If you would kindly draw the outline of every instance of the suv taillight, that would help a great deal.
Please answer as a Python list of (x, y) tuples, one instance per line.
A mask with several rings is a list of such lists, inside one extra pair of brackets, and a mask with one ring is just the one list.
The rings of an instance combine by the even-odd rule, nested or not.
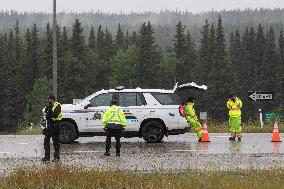
[(182, 104), (181, 106), (180, 104), (179, 109), (180, 116), (185, 117), (185, 108)]

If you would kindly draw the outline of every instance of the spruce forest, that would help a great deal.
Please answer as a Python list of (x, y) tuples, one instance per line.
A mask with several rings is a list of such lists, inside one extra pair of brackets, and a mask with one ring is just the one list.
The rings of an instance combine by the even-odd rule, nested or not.
[[(102, 13), (78, 14), (60, 13), (57, 29), (58, 49), (58, 95), (60, 103), (72, 103), (72, 99), (83, 98), (99, 90), (113, 88), (120, 85), (130, 88), (155, 88), (172, 89), (176, 81), (180, 83), (195, 82), (200, 85), (208, 85), (208, 91), (195, 93), (197, 111), (207, 111), (211, 120), (226, 121), (228, 116), (226, 105), (229, 93), (234, 92), (243, 100), (243, 121), (256, 121), (258, 117), (258, 109), (262, 108), (265, 112), (278, 111), (283, 111), (284, 103), (283, 97), (284, 73), (284, 27), (283, 23), (284, 9), (275, 10), (255, 10), (212, 12), (195, 15), (185, 12), (162, 12), (158, 14), (150, 13), (127, 15), (106, 14)], [(14, 131), (31, 123), (38, 124), (47, 96), (52, 93), (52, 27), (50, 23), (50, 15), (43, 13), (19, 13), (11, 11), (1, 13), (0, 21), (1, 25), (0, 30), (0, 99), (2, 106), (0, 113), (0, 131)], [(248, 101), (248, 91), (262, 91), (275, 92), (275, 101), (261, 103)], [(68, 18), (68, 22), (64, 23), (64, 15)], [(165, 21), (168, 16), (171, 21), (169, 23)], [(33, 20), (33, 23), (27, 23), (26, 20)]]

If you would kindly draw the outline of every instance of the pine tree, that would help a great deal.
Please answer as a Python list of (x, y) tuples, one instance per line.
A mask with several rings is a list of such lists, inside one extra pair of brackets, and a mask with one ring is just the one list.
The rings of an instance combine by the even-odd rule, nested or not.
[(97, 35), (97, 52), (100, 60), (104, 60), (105, 59), (104, 54), (105, 54), (104, 51), (105, 44), (104, 43), (105, 39), (105, 35), (103, 29), (102, 31), (102, 27), (101, 24), (98, 28)]
[[(185, 57), (187, 53), (186, 44), (185, 27), (180, 21), (179, 21), (177, 25), (176, 26), (176, 31), (173, 42), (174, 50), (175, 55), (178, 60), (176, 63), (177, 63), (175, 66), (175, 80), (181, 83), (185, 82), (186, 79), (185, 78), (187, 74), (187, 70), (189, 69), (185, 61)], [(191, 40), (190, 38), (189, 40)]]
[(48, 77), (43, 77), (36, 80), (35, 80), (32, 91), (28, 92), (30, 93), (26, 95), (27, 105), (28, 103), (29, 108), (24, 114), (24, 122), (25, 126), (31, 124), (29, 123), (34, 123), (35, 125), (39, 125), (42, 114), (41, 110), (42, 110), (46, 103), (46, 98), (50, 93), (50, 84), (48, 79), (46, 78)]
[(276, 84), (275, 79), (276, 70), (278, 69), (277, 58), (277, 54), (275, 36), (274, 31), (272, 27), (270, 27), (270, 28), (266, 35), (266, 42), (264, 54), (265, 68), (266, 72), (265, 83), (267, 84), (264, 84), (265, 90), (272, 91), (274, 91), (276, 87), (275, 84)]
[(77, 20), (76, 18), (75, 23), (73, 26), (71, 41), (71, 48), (72, 52), (75, 57), (78, 57), (79, 61), (83, 61), (85, 54), (85, 40), (84, 38), (82, 25), (78, 18)]
[(208, 22), (208, 20), (206, 20), (204, 26), (203, 24), (201, 32), (201, 37), (199, 49), (199, 63), (198, 65), (199, 75), (197, 79), (197, 82), (200, 83), (206, 83), (209, 72), (209, 69), (208, 69), (210, 62), (209, 50), (210, 48), (210, 42), (209, 37), (210, 25)]
[(15, 47), (14, 34), (12, 30), (11, 29), (6, 45), (6, 62), (3, 69), (5, 70), (6, 74), (5, 88), (1, 91), (5, 94), (3, 106), (3, 110), (2, 108), (4, 118), (3, 123), (4, 127), (10, 128), (9, 129), (9, 131), (15, 131), (17, 128), (19, 119), (20, 121), (21, 115), (20, 113), (19, 115), (19, 110), (15, 109), (18, 107), (18, 103), (19, 99), (17, 94), (18, 90), (16, 68), (16, 60)]
[[(208, 61), (209, 61), (207, 65), (207, 69), (210, 70), (213, 70), (213, 68), (216, 55), (217, 56), (216, 52), (217, 48), (216, 45), (217, 47), (216, 41), (217, 41), (215, 29), (214, 23), (212, 23), (210, 29), (209, 36), (209, 40), (208, 38), (209, 42)], [(209, 77), (213, 74), (211, 73), (209, 73), (211, 72), (209, 71), (208, 75)]]
[(122, 31), (120, 23), (119, 24), (116, 36), (116, 49), (118, 50), (123, 49), (124, 51), (126, 47), (125, 43), (125, 39), (123, 31)]
[(49, 79), (53, 78), (52, 77), (52, 73), (53, 55), (53, 36), (50, 26), (49, 22), (46, 27), (45, 37), (43, 41), (44, 46), (43, 55), (43, 62), (41, 65), (41, 73), (40, 73), (42, 77), (46, 76)]
[(185, 82), (194, 81), (198, 76), (197, 71), (196, 73), (197, 67), (197, 63), (196, 65), (197, 57), (195, 49), (195, 46), (192, 40), (191, 34), (189, 30), (187, 30), (187, 34), (185, 38), (186, 43), (185, 46), (186, 53), (184, 59), (185, 71), (184, 69), (183, 82)]
[(88, 43), (88, 49), (90, 49), (94, 51), (96, 51), (96, 39), (94, 29), (94, 27), (91, 27), (89, 38)]
[(86, 95), (84, 95), (86, 91), (87, 85), (84, 84), (84, 77), (85, 63), (86, 61), (85, 56), (86, 58), (85, 49), (85, 39), (83, 33), (83, 29), (79, 20), (80, 19), (76, 19), (75, 24), (73, 25), (71, 41), (71, 45), (70, 47), (72, 54), (76, 59), (76, 64), (72, 66), (71, 74), (72, 76), (76, 76), (76, 79), (73, 79), (73, 83), (72, 84), (74, 90), (75, 96), (73, 97), (77, 98), (81, 98)]
[(157, 73), (159, 69), (159, 64), (160, 56), (156, 48), (154, 38), (153, 36), (154, 32), (153, 27), (149, 21), (146, 25), (145, 21), (140, 28), (138, 37), (137, 42), (137, 85), (143, 87), (150, 87), (148, 88), (156, 87), (160, 84), (157, 82), (159, 74), (160, 73)]
[(222, 119), (222, 115), (226, 113), (226, 109), (224, 105), (228, 97), (228, 93), (229, 93), (228, 89), (231, 83), (229, 82), (232, 78), (232, 76), (228, 75), (228, 63), (226, 60), (226, 51), (225, 40), (224, 29), (222, 25), (222, 20), (220, 15), (218, 21), (216, 31), (214, 57), (212, 71), (209, 75), (209, 77), (213, 82), (208, 83), (208, 87), (210, 87), (212, 96), (218, 97), (218, 100), (213, 100), (210, 98), (208, 99), (210, 104), (211, 112), (211, 113), (215, 118)]
[(186, 44), (185, 37), (186, 39), (185, 32), (185, 26), (183, 25), (182, 24), (180, 20), (176, 26), (176, 32), (174, 38), (174, 45), (173, 43), (174, 47), (174, 51), (177, 59), (181, 59), (184, 58), (185, 54), (186, 54), (185, 51)]
[(260, 23), (257, 30), (256, 39), (256, 45), (255, 43), (256, 50), (256, 56), (254, 68), (252, 75), (253, 73), (256, 80), (256, 88), (261, 88), (261, 87), (264, 83), (263, 84), (263, 80), (266, 76), (266, 74), (263, 68), (264, 68), (265, 64), (264, 60), (265, 46), (266, 44), (264, 32), (264, 28), (263, 28)]
[(279, 55), (279, 62), (278, 77), (280, 81), (279, 83), (278, 90), (278, 94), (279, 94), (277, 98), (279, 99), (278, 101), (282, 109), (284, 109), (284, 86), (283, 88), (284, 84), (284, 38), (283, 29), (281, 29), (278, 41), (279, 49), (278, 51)]
[[(29, 54), (31, 55), (29, 64), (32, 65), (32, 73), (31, 73), (34, 79), (38, 78), (40, 75), (40, 70), (42, 62), (41, 63), (40, 50), (40, 41), (38, 36), (38, 32), (39, 32), (36, 24), (34, 24), (31, 33), (31, 43), (27, 45), (31, 45), (27, 48), (31, 50), (30, 51)], [(31, 85), (34, 83), (32, 82), (33, 83), (28, 83)]]
[(60, 42), (60, 46), (61, 45), (59, 49), (61, 49), (62, 53), (64, 53), (70, 49), (69, 41), (67, 32), (66, 27), (63, 27), (62, 37)]
[(125, 37), (125, 49), (128, 49), (129, 45), (129, 33), (127, 29)]

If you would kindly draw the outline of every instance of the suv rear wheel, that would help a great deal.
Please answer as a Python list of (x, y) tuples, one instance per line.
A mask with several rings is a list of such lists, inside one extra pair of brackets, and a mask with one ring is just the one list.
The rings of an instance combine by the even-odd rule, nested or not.
[(64, 144), (67, 144), (72, 142), (77, 139), (77, 134), (75, 125), (73, 123), (65, 121), (63, 121), (60, 123), (59, 130), (59, 141)]
[(145, 123), (145, 124), (142, 128), (142, 136), (144, 140), (150, 143), (156, 143), (160, 142), (163, 138), (165, 133), (165, 131), (164, 127), (160, 122), (153, 120)]

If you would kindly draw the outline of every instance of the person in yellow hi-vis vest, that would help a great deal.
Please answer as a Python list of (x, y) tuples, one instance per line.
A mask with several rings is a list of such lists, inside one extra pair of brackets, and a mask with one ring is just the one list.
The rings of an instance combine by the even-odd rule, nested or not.
[(59, 156), (60, 147), (59, 136), (60, 123), (62, 119), (62, 117), (61, 104), (57, 102), (57, 101), (54, 95), (52, 95), (48, 97), (48, 105), (45, 109), (47, 124), (47, 126), (43, 131), (44, 136), (45, 134), (44, 143), (45, 157), (41, 160), (45, 162), (50, 161), (50, 139), (51, 137), (53, 141), (54, 151), (54, 157), (53, 162), (58, 162), (60, 157)]
[(121, 149), (120, 139), (122, 134), (125, 129), (126, 125), (126, 119), (123, 110), (117, 106), (117, 101), (116, 99), (112, 99), (110, 106), (106, 111), (102, 119), (103, 124), (103, 128), (106, 134), (106, 151), (104, 155), (109, 156), (110, 156), (111, 141), (111, 137), (115, 137), (116, 143), (116, 156), (120, 156), (120, 147)]
[(185, 114), (187, 122), (191, 125), (192, 129), (196, 132), (199, 139), (197, 140), (200, 142), (201, 142), (202, 134), (202, 127), (198, 120), (197, 115), (196, 117), (194, 106), (194, 97), (189, 97), (187, 100), (187, 104), (185, 106)]
[(240, 142), (241, 140), (241, 130), (242, 132), (241, 123), (241, 115), (242, 101), (233, 93), (229, 95), (231, 96), (230, 97), (227, 103), (227, 107), (229, 110), (229, 130), (231, 133), (231, 138), (230, 136), (229, 140), (235, 140), (237, 137)]

